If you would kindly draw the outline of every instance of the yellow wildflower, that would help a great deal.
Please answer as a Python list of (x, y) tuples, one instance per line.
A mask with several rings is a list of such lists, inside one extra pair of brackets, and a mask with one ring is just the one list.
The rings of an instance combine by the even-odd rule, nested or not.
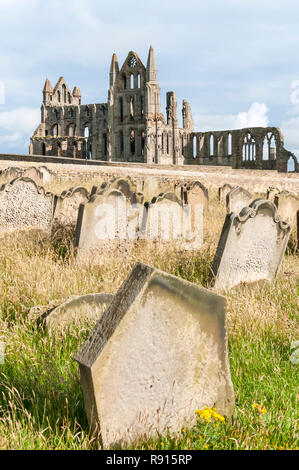
[(263, 403), (259, 404), (258, 403), (254, 403), (253, 406), (254, 409), (262, 414), (265, 414), (267, 412), (266, 408)]
[(225, 418), (214, 410), (217, 410), (214, 408), (212, 409), (207, 407), (201, 410), (196, 410), (195, 413), (203, 420), (208, 423), (210, 423), (212, 420), (215, 421), (225, 422)]

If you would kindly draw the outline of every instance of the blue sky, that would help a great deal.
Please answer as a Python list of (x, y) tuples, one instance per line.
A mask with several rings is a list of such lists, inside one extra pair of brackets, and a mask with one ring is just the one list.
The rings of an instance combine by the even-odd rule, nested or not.
[(299, 155), (299, 63), (298, 59), (299, 29), (299, 0), (184, 0), (152, 0), (148, 3), (135, 0), (115, 0), (111, 2), (97, 0), (0, 0), (0, 153), (27, 153), (30, 136), (39, 123), (43, 84), (47, 76), (54, 86), (62, 74), (71, 88), (76, 84), (81, 89), (84, 103), (107, 102), (109, 70), (112, 53), (116, 52), (121, 66), (129, 50), (135, 50), (146, 65), (149, 46), (154, 46), (158, 68), (163, 111), (165, 111), (166, 91), (176, 91), (180, 110), (182, 99), (187, 99), (191, 104), (196, 130), (217, 130), (259, 125), (271, 125), (280, 127), (285, 135), (285, 147)]

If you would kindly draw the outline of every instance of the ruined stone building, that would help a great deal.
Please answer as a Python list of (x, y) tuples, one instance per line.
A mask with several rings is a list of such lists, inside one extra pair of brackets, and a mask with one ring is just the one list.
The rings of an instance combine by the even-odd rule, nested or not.
[(110, 84), (107, 103), (83, 104), (80, 90), (77, 86), (71, 91), (62, 76), (53, 89), (47, 78), (43, 91), (43, 103), (41, 109), (41, 123), (31, 139), (29, 154), (34, 155), (56, 156), (119, 162), (135, 162), (151, 164), (178, 165), (190, 164), (213, 165), (227, 165), (236, 168), (276, 169), (280, 171), (287, 171), (288, 161), (292, 159), (294, 171), (299, 171), (299, 166), (295, 155), (285, 150), (283, 136), (279, 128), (275, 127), (203, 132), (195, 132), (190, 104), (183, 99), (182, 109), (183, 127), (179, 128), (178, 117), (178, 105), (175, 92), (168, 92), (166, 98), (166, 117), (161, 111), (161, 100), (154, 49), (150, 47), (146, 68), (135, 52), (130, 51), (120, 70), (116, 54), (113, 53), (110, 70)]

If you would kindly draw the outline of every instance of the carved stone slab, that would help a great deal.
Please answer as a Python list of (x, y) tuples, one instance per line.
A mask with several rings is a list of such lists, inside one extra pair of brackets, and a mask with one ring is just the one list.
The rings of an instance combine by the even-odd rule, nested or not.
[(245, 189), (241, 187), (237, 187), (228, 192), (226, 196), (226, 201), (227, 213), (232, 213), (230, 212), (238, 213), (245, 207), (249, 205), (253, 198), (250, 192), (249, 192)]
[(86, 410), (90, 424), (99, 430), (104, 449), (120, 443), (129, 443), (138, 438), (156, 436), (156, 432), (179, 432), (183, 426), (192, 426), (196, 422), (195, 409), (216, 406), (220, 413), (228, 416), (233, 412), (234, 396), (228, 360), (226, 330), (226, 302), (225, 298), (201, 287), (148, 266), (138, 263), (120, 288), (110, 305), (99, 320), (90, 336), (75, 358), (79, 365)]
[(277, 275), (283, 258), (290, 234), (290, 226), (281, 220), (273, 203), (264, 199), (257, 199), (239, 213), (227, 214), (214, 261), (213, 270), (215, 277), (213, 283), (216, 288), (221, 289), (228, 289), (242, 282), (249, 282), (258, 281), (263, 279), (273, 281)]

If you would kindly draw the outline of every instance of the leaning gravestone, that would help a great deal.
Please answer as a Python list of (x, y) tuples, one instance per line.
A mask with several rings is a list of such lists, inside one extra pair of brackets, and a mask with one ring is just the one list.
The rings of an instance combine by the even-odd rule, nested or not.
[(219, 201), (225, 201), (227, 193), (234, 189), (234, 186), (230, 185), (232, 184), (225, 183), (223, 186), (218, 189), (218, 193)]
[(24, 170), (20, 168), (16, 167), (8, 167), (1, 172), (1, 179), (8, 182), (12, 181), (12, 180), (22, 176)]
[(241, 187), (237, 187), (228, 192), (226, 196), (226, 201), (227, 213), (232, 213), (232, 212), (236, 213), (240, 212), (243, 208), (248, 206), (252, 200), (253, 199), (251, 193), (249, 192), (245, 189)]
[(38, 187), (32, 179), (20, 177), (14, 180), (10, 183), (3, 186), (0, 192), (0, 232), (8, 232), (17, 230), (34, 229), (40, 229), (49, 232), (51, 229), (53, 214), (53, 193), (46, 193), (42, 187)]
[(128, 246), (131, 241), (138, 239), (138, 233), (142, 224), (144, 205), (132, 205), (124, 195), (118, 190), (113, 189), (104, 191), (100, 194), (94, 194), (86, 204), (80, 204), (78, 219), (76, 229), (76, 245), (78, 248), (78, 261), (88, 260), (92, 258), (96, 261), (97, 255), (107, 250), (116, 250), (124, 246)]
[(228, 289), (242, 282), (252, 282), (265, 279), (266, 280), (273, 281), (277, 275), (286, 249), (290, 232), (290, 228), (288, 224), (282, 222), (273, 203), (264, 199), (257, 199), (251, 203), (249, 207), (243, 208), (239, 214), (235, 213), (227, 214), (214, 261), (213, 270), (215, 277), (213, 284), (217, 289)]
[(104, 448), (131, 442), (139, 438), (155, 437), (156, 433), (179, 432), (184, 427), (192, 427), (196, 422), (195, 410), (215, 406), (222, 415), (230, 416), (234, 406), (234, 395), (228, 360), (226, 324), (226, 302), (225, 298), (199, 286), (142, 264), (138, 263), (120, 288), (110, 305), (99, 320), (90, 336), (75, 358), (79, 365), (86, 410), (90, 425), (99, 430)]
[(297, 247), (299, 248), (299, 197), (292, 193), (287, 191), (282, 191), (275, 196), (275, 204), (278, 209), (278, 213), (283, 220), (285, 220), (291, 227), (292, 232), (296, 240)]
[(81, 296), (72, 296), (60, 305), (45, 310), (38, 318), (37, 323), (40, 324), (44, 324), (47, 328), (52, 329), (56, 327), (63, 328), (67, 326), (80, 324), (83, 322), (90, 322), (98, 320), (102, 314), (111, 302), (114, 296), (110, 294), (98, 293), (100, 294), (89, 294)]
[(63, 192), (60, 196), (55, 196), (55, 205), (53, 225), (54, 229), (61, 227), (75, 227), (77, 222), (78, 217), (78, 213), (80, 204), (84, 204), (88, 202), (89, 195), (87, 189), (80, 187), (75, 187)]

